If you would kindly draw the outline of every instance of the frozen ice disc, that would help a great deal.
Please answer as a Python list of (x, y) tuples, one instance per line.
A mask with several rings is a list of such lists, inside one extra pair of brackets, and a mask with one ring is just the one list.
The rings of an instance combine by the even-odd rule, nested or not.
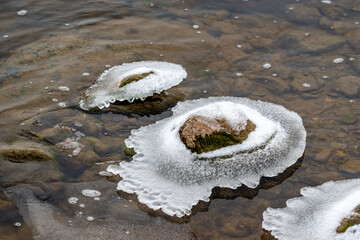
[[(101, 109), (108, 106), (116, 101), (127, 101), (131, 102), (137, 99), (143, 100), (147, 97), (151, 96), (156, 93), (159, 93), (172, 87), (179, 84), (187, 75), (185, 69), (180, 65), (166, 62), (154, 61), (140, 61), (142, 62), (126, 63), (113, 67), (101, 74), (94, 85), (91, 86), (85, 93), (85, 97), (81, 100), (79, 104), (82, 109), (87, 110), (97, 107)], [(138, 81), (134, 81), (122, 86), (123, 80), (135, 75), (140, 75), (143, 74), (149, 74)]]
[[(244, 98), (228, 97), (212, 97), (212, 98), (187, 101), (179, 103), (172, 109), (173, 116), (144, 127), (132, 131), (130, 137), (124, 141), (127, 146), (134, 149), (136, 153), (131, 162), (122, 162), (118, 165), (110, 165), (106, 170), (119, 175), (123, 178), (118, 184), (118, 189), (129, 193), (136, 193), (140, 202), (155, 210), (161, 209), (166, 214), (180, 217), (191, 214), (192, 206), (196, 205), (199, 200), (208, 201), (212, 188), (217, 186), (221, 187), (236, 188), (244, 184), (249, 187), (257, 187), (262, 176), (272, 177), (277, 175), (296, 162), (304, 154), (306, 133), (299, 115), (279, 105)], [(232, 126), (245, 121), (244, 115), (256, 125), (256, 129), (250, 133), (247, 139), (242, 143), (199, 154), (193, 153), (184, 145), (179, 136), (179, 129), (186, 120), (197, 114), (222, 118), (225, 117)]]

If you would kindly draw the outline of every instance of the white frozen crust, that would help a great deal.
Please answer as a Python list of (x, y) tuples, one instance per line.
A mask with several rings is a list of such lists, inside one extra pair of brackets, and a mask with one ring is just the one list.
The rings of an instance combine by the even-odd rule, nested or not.
[[(107, 171), (120, 175), (123, 180), (118, 183), (118, 189), (130, 193), (136, 193), (140, 202), (155, 210), (160, 209), (168, 215), (180, 217), (191, 214), (191, 207), (197, 204), (199, 200), (208, 201), (212, 190), (215, 186), (226, 187), (234, 189), (244, 184), (250, 187), (256, 187), (262, 176), (272, 177), (283, 171), (297, 161), (302, 156), (305, 146), (306, 133), (299, 115), (279, 105), (244, 98), (228, 97), (212, 97), (212, 98), (187, 101), (179, 103), (173, 109), (173, 116), (144, 127), (132, 131), (130, 137), (124, 141), (128, 147), (133, 147), (136, 153), (131, 162), (121, 162), (119, 166), (113, 165), (109, 166)], [(248, 118), (255, 123), (257, 127), (242, 144), (230, 146), (210, 152), (200, 154), (192, 153), (181, 141), (179, 135), (179, 128), (187, 119), (193, 115), (219, 104), (233, 107), (235, 112), (239, 110), (245, 112)], [(196, 159), (201, 158), (216, 158), (208, 161)], [(256, 148), (265, 145), (265, 148)]]
[[(96, 107), (101, 109), (108, 106), (116, 101), (127, 101), (131, 102), (137, 99), (145, 100), (145, 98), (161, 92), (179, 84), (187, 75), (185, 69), (180, 65), (166, 62), (154, 61), (140, 61), (142, 62), (125, 63), (121, 65), (113, 67), (107, 70), (97, 79), (96, 83), (89, 88), (85, 93), (86, 98), (81, 100), (79, 104), (82, 109), (87, 110)], [(120, 88), (118, 87), (122, 80), (130, 76), (152, 72), (153, 73), (138, 81), (127, 84)]]
[(360, 179), (352, 179), (341, 181), (330, 181), (316, 187), (306, 187), (301, 189), (302, 197), (290, 199), (286, 202), (287, 207), (278, 209), (268, 208), (263, 214), (264, 221), (262, 225), (264, 229), (271, 231), (272, 235), (281, 240), (310, 240), (327, 240), (331, 239), (338, 240), (351, 240), (360, 239), (360, 225), (355, 225), (348, 228), (344, 233), (338, 234), (336, 230), (342, 220), (354, 214), (353, 210), (360, 204)]

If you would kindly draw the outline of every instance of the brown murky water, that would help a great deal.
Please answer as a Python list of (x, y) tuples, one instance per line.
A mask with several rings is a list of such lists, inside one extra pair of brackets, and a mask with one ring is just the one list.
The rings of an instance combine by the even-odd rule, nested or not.
[[(286, 0), (210, 1), (50, 1), (33, 0), (24, 2), (2, 1), (0, 5), (0, 107), (1, 147), (11, 143), (21, 147), (27, 144), (39, 144), (54, 154), (54, 160), (38, 162), (15, 162), (5, 158), (0, 159), (0, 239), (73, 239), (95, 239), (99, 236), (104, 239), (260, 239), (261, 233), (262, 212), (268, 207), (283, 207), (287, 199), (298, 196), (300, 188), (320, 184), (327, 181), (359, 177), (360, 167), (360, 105), (360, 1), (340, 0), (327, 4), (315, 0), (305, 1)], [(124, 141), (132, 129), (153, 123), (170, 115), (169, 109), (180, 101), (210, 96), (236, 96), (267, 101), (283, 105), (301, 116), (308, 134), (305, 155), (301, 165), (294, 174), (271, 188), (260, 190), (247, 198), (241, 196), (232, 200), (213, 199), (210, 205), (181, 224), (162, 217), (137, 204), (135, 197), (116, 193), (115, 179), (98, 174), (111, 163), (131, 159), (123, 154)], [(153, 103), (113, 106), (107, 111), (90, 113), (82, 111), (77, 105), (82, 94), (108, 66), (142, 60), (162, 60), (184, 65), (189, 75), (186, 80), (168, 92), (168, 97), (155, 109)], [(102, 195), (98, 201), (81, 196), (81, 190), (86, 188), (101, 190)], [(76, 147), (66, 145), (66, 140), (77, 140), (82, 150), (77, 154), (73, 152)], [(78, 197), (79, 201), (73, 205), (68, 203), (68, 197)], [(21, 17), (15, 13), (26, 8), (27, 14)], [(71, 91), (59, 91), (58, 86), (67, 86)], [(264, 63), (269, 63), (272, 67), (264, 68)], [(21, 227), (13, 225), (21, 222)]]

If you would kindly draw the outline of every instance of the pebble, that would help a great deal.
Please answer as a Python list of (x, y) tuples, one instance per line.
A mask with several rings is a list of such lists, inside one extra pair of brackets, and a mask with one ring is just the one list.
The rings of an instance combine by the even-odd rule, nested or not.
[(323, 149), (323, 150), (316, 154), (315, 159), (319, 161), (319, 160), (323, 160), (327, 159), (330, 155), (331, 153), (331, 149)]
[(27, 14), (27, 10), (21, 10), (17, 12), (17, 15), (20, 16), (25, 16)]

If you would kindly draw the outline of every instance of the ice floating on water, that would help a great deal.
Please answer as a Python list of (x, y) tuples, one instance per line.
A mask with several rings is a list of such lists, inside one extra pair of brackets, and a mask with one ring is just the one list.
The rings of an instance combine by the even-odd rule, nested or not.
[(70, 91), (70, 89), (66, 86), (59, 86), (58, 89), (62, 91)]
[(341, 63), (345, 60), (342, 58), (337, 58), (332, 61), (335, 63)]
[(332, 3), (331, 0), (322, 0), (321, 2), (325, 4), (331, 4)]
[(76, 204), (78, 200), (78, 198), (74, 197), (70, 197), (68, 200), (69, 204)]
[(360, 179), (354, 179), (350, 180), (340, 181), (334, 182), (332, 181), (316, 187), (306, 187), (301, 190), (302, 197), (294, 198), (287, 201), (287, 207), (279, 209), (268, 208), (263, 214), (264, 219), (263, 224), (263, 228), (271, 231), (271, 234), (280, 240), (284, 239), (303, 240), (313, 239), (320, 240), (326, 240), (330, 239), (339, 240), (349, 240), (360, 239), (360, 225), (355, 225), (349, 228), (343, 233), (337, 233), (336, 230), (342, 220), (354, 214), (353, 210), (360, 204)]
[(303, 87), (304, 87), (308, 88), (312, 86), (308, 83), (303, 83)]
[(82, 189), (82, 193), (84, 196), (91, 197), (97, 197), (101, 196), (101, 192), (100, 192), (96, 190), (88, 189), (84, 189), (83, 191)]
[[(122, 177), (117, 189), (130, 193), (136, 193), (140, 202), (155, 210), (161, 209), (166, 214), (179, 217), (190, 214), (192, 207), (197, 204), (199, 200), (208, 201), (212, 189), (216, 186), (235, 189), (243, 184), (249, 187), (257, 187), (262, 176), (272, 177), (277, 175), (293, 164), (302, 156), (305, 146), (306, 133), (299, 115), (279, 105), (244, 98), (226, 97), (215, 97), (211, 98), (182, 102), (172, 109), (173, 116), (131, 132), (131, 136), (125, 140), (127, 147), (134, 148), (136, 154), (131, 162), (122, 162), (118, 165), (111, 165), (106, 170)], [(225, 117), (231, 125), (237, 126), (240, 121), (247, 121), (241, 117), (243, 113), (256, 125), (255, 129), (242, 144), (238, 144), (199, 154), (193, 153), (182, 143), (179, 134), (179, 130), (183, 123), (192, 116), (198, 114), (216, 117)]]
[(27, 10), (21, 10), (17, 12), (17, 15), (20, 16), (25, 16), (27, 14)]
[[(159, 93), (172, 87), (179, 84), (187, 75), (185, 69), (180, 65), (166, 62), (152, 61), (143, 61), (141, 62), (127, 63), (117, 66), (115, 66), (106, 71), (98, 78), (97, 82), (86, 91), (84, 99), (81, 100), (79, 104), (82, 109), (87, 110), (96, 107), (101, 109), (108, 106), (116, 101), (127, 101), (131, 102), (137, 99), (143, 100), (147, 97), (151, 96), (155, 93)], [(130, 77), (136, 76), (137, 75), (145, 75), (141, 80), (131, 82), (122, 86)]]
[(265, 63), (263, 66), (263, 68), (267, 69), (271, 67), (271, 64), (269, 63)]

